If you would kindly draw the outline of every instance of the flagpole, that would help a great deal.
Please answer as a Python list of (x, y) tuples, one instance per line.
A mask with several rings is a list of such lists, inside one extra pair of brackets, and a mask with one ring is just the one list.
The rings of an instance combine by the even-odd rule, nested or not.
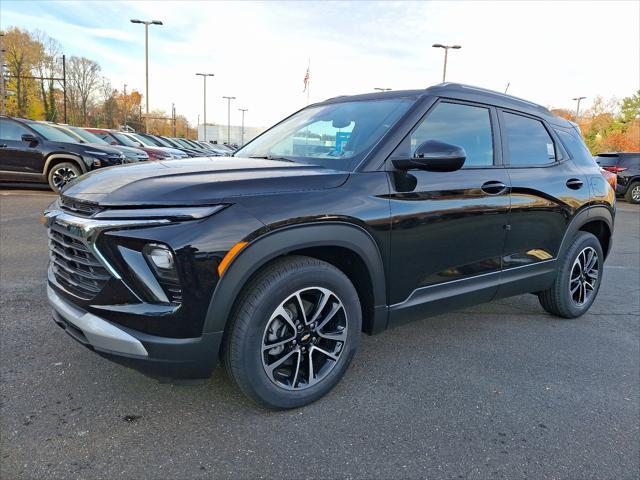
[(307, 91), (307, 107), (309, 104), (310, 84), (311, 83), (310, 66), (310, 57), (308, 61), (308, 66), (307, 70), (308, 74)]

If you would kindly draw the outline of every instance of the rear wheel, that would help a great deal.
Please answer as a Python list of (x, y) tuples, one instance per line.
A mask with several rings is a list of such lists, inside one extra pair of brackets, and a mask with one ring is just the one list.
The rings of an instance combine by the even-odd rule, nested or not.
[(248, 285), (235, 311), (225, 345), (225, 365), (228, 372), (245, 394), (268, 407), (281, 409), (298, 407), (317, 400), (333, 388), (343, 376), (358, 346), (362, 320), (359, 300), (355, 289), (349, 280), (341, 271), (329, 264), (313, 258), (294, 256), (278, 260), (268, 267)]
[(640, 204), (640, 182), (633, 182), (629, 187), (625, 195), (625, 198), (627, 202), (635, 204)]
[(53, 166), (49, 172), (48, 177), (48, 182), (51, 189), (57, 193), (68, 183), (81, 175), (80, 169), (75, 164), (68, 162), (63, 162)]
[(566, 318), (575, 318), (585, 313), (593, 303), (600, 287), (602, 277), (604, 256), (600, 243), (593, 234), (580, 231), (575, 237), (573, 242), (560, 262), (555, 282), (549, 289), (539, 293), (539, 300), (543, 308), (551, 314)]

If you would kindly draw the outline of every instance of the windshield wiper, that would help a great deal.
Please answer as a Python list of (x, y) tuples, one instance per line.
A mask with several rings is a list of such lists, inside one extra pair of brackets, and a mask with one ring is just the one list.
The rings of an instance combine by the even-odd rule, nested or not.
[(259, 159), (263, 159), (280, 161), (284, 161), (288, 162), (295, 163), (295, 160), (285, 157), (281, 156), (263, 155), (251, 155), (247, 158)]

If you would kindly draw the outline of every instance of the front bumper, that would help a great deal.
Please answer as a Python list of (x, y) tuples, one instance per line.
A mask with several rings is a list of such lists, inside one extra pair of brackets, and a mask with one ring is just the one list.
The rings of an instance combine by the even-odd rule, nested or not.
[(197, 338), (169, 338), (150, 335), (116, 325), (69, 302), (56, 292), (52, 286), (48, 284), (47, 293), (49, 302), (53, 308), (54, 321), (77, 341), (101, 355), (113, 361), (137, 370), (152, 377), (162, 379), (199, 379), (209, 377), (218, 362), (218, 354), (222, 341), (223, 332), (206, 333)]

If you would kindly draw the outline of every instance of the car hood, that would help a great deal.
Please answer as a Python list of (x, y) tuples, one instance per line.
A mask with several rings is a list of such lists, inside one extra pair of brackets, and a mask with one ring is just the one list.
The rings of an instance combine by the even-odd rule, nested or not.
[(83, 176), (64, 189), (63, 196), (71, 198), (99, 203), (105, 206), (139, 205), (207, 205), (241, 196), (280, 193), (307, 190), (317, 190), (335, 188), (343, 184), (350, 175), (346, 172), (333, 170), (317, 166), (291, 162), (233, 157), (213, 157), (138, 163), (96, 170)]

